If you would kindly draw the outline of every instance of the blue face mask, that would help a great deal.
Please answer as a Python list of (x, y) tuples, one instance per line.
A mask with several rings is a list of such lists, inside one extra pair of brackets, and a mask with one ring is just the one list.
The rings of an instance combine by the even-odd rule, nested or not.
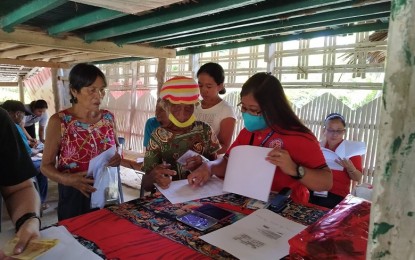
[(263, 116), (261, 115), (257, 115), (259, 116), (252, 115), (246, 112), (243, 112), (242, 115), (244, 121), (244, 125), (247, 130), (251, 132), (267, 128), (267, 125), (265, 120)]

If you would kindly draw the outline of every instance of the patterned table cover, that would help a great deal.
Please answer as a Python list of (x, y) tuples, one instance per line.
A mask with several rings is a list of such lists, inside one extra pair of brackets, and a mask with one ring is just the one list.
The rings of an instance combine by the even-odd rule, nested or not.
[[(111, 206), (106, 208), (120, 217), (126, 219), (135, 225), (151, 230), (162, 236), (182, 244), (206, 255), (214, 259), (235, 259), (235, 257), (223, 250), (203, 241), (198, 237), (233, 223), (250, 213), (253, 210), (247, 210), (243, 208), (247, 199), (246, 197), (230, 193), (228, 194), (191, 201), (177, 204), (171, 204), (160, 192), (153, 195), (139, 199), (134, 200), (118, 205)], [(200, 231), (190, 227), (176, 220), (176, 217), (206, 203), (211, 203), (224, 208), (232, 210), (235, 214), (233, 217), (219, 223), (205, 231)], [(284, 217), (305, 225), (309, 225), (313, 223), (323, 216), (327, 211), (318, 208), (305, 206), (291, 202), (285, 210), (279, 214)]]

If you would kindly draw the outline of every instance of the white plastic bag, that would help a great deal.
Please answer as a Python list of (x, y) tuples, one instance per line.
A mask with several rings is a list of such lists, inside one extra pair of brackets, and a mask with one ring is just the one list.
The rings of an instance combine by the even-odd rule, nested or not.
[(91, 208), (102, 208), (107, 205), (118, 204), (120, 195), (119, 196), (118, 175), (117, 168), (113, 167), (103, 166), (100, 171), (96, 173), (94, 181), (94, 187), (97, 190), (91, 194)]
[(363, 183), (358, 185), (352, 190), (351, 194), (357, 197), (358, 197), (371, 201), (372, 199), (373, 186), (371, 184), (367, 183)]

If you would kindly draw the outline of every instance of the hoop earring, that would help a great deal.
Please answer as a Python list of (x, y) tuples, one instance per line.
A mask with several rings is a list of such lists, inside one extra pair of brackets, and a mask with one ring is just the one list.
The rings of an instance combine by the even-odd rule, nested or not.
[(74, 104), (78, 103), (78, 99), (76, 97), (72, 97), (70, 100), (71, 103)]

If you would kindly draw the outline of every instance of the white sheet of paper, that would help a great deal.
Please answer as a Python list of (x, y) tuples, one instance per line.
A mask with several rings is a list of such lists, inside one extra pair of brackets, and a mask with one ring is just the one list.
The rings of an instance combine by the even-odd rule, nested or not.
[(366, 145), (364, 142), (344, 140), (336, 149), (335, 152), (340, 158), (346, 158), (348, 159), (354, 156), (360, 155), (364, 155), (366, 152)]
[(79, 260), (83, 259), (88, 260), (97, 260), (102, 258), (97, 255), (80, 244), (68, 231), (64, 226), (60, 226), (56, 227), (51, 227), (41, 231), (41, 238), (59, 239), (59, 243), (53, 248), (37, 259), (40, 260), (49, 260), (53, 259), (66, 260), (71, 260), (75, 259)]
[(143, 163), (144, 162), (144, 158), (142, 157), (138, 157), (137, 159), (136, 157), (136, 162), (139, 163)]
[(330, 169), (343, 171), (343, 167), (334, 161), (337, 159), (341, 158), (345, 158), (349, 159), (354, 156), (360, 155), (364, 155), (366, 152), (366, 146), (364, 142), (352, 141), (344, 140), (336, 149), (334, 152), (328, 149), (323, 147), (321, 148), (327, 164)]
[(342, 142), (345, 143), (345, 155), (348, 159), (354, 156), (367, 154), (366, 153), (366, 145), (364, 142), (354, 141), (348, 141), (346, 140)]
[(199, 238), (226, 251), (231, 254), (240, 259), (253, 259), (257, 260), (268, 259), (279, 259), (289, 254), (289, 247), (288, 240), (306, 228), (305, 226), (284, 218), (277, 214), (267, 209), (259, 209), (233, 224), (217, 230)]
[(336, 153), (326, 148), (322, 147), (323, 157), (324, 155), (327, 164), (330, 169), (334, 170), (338, 170), (342, 171), (343, 169), (343, 167), (337, 163), (336, 164), (335, 160), (340, 158)]
[[(108, 167), (108, 171), (104, 171), (105, 166), (109, 161), (116, 153), (116, 147), (115, 145), (100, 154), (92, 159), (89, 164), (88, 172), (88, 176), (93, 176), (94, 180), (94, 188), (96, 188), (95, 192), (91, 193), (91, 208), (103, 208), (105, 205), (105, 188), (112, 186), (118, 187), (118, 177), (113, 177), (117, 175), (117, 171), (116, 167)], [(110, 179), (111, 179), (109, 175), (102, 175), (105, 174), (112, 174), (112, 180), (116, 179), (117, 181), (116, 183), (110, 183)]]
[(213, 176), (207, 183), (202, 186), (198, 187), (194, 187), (188, 184), (188, 180), (187, 179), (175, 181), (171, 182), (169, 188), (165, 189), (160, 188), (156, 183), (155, 185), (158, 189), (172, 204), (181, 203), (189, 201), (208, 197), (221, 195), (227, 193), (223, 191), (223, 180)]
[(106, 165), (113, 156), (115, 155), (116, 151), (116, 147), (115, 145), (100, 154), (92, 159), (90, 161), (88, 169), (88, 173), (87, 176), (91, 176), (91, 175), (95, 178), (102, 166)]
[(230, 192), (238, 194), (263, 201), (268, 201), (270, 191), (275, 172), (276, 166), (265, 160), (266, 156), (273, 148), (269, 148), (247, 145), (242, 145), (233, 148), (229, 156), (224, 183), (224, 191)]
[(42, 158), (43, 154), (39, 153), (31, 157), (32, 161), (38, 161), (42, 160)]

